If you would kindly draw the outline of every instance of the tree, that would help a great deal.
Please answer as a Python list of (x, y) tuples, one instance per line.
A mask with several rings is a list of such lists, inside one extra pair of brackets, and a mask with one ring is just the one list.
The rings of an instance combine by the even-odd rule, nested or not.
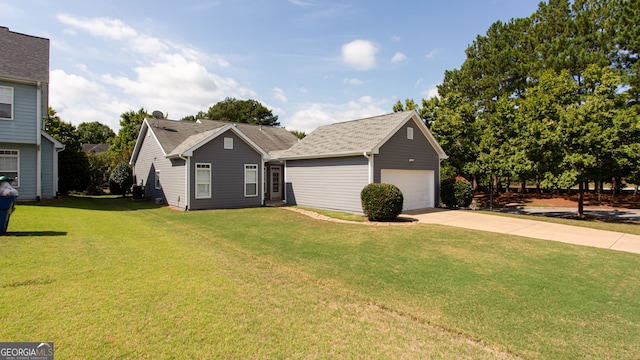
[(59, 192), (65, 196), (70, 191), (84, 191), (89, 184), (89, 165), (86, 154), (82, 152), (76, 128), (72, 124), (62, 121), (53, 109), (49, 107), (48, 112), (48, 116), (45, 120), (45, 131), (66, 146), (59, 156)]
[(129, 192), (130, 189), (133, 184), (133, 180), (132, 171), (128, 163), (124, 162), (119, 162), (113, 170), (109, 178), (109, 188), (111, 194), (116, 194), (125, 196), (125, 194)]
[(86, 192), (90, 195), (99, 195), (103, 194), (103, 189), (108, 185), (110, 162), (111, 164), (111, 156), (107, 151), (102, 153), (90, 153), (86, 154), (89, 166), (89, 183)]
[(302, 138), (306, 137), (306, 133), (302, 131), (293, 130), (289, 131), (299, 139), (304, 139)]
[(273, 115), (272, 111), (267, 108), (257, 101), (252, 99), (246, 100), (241, 100), (234, 98), (227, 97), (225, 99), (210, 107), (206, 113), (200, 112), (194, 116), (188, 116), (182, 119), (190, 122), (196, 119), (202, 119), (244, 123), (274, 126), (279, 126), (278, 117)]
[(112, 166), (120, 162), (128, 162), (130, 159), (142, 124), (145, 118), (149, 118), (152, 116), (142, 108), (136, 112), (132, 110), (124, 113), (121, 115), (120, 124), (120, 129), (117, 136), (115, 137), (109, 150), (114, 159)]
[(115, 133), (108, 126), (96, 121), (97, 122), (82, 123), (78, 125), (77, 130), (80, 144), (110, 144), (115, 137)]

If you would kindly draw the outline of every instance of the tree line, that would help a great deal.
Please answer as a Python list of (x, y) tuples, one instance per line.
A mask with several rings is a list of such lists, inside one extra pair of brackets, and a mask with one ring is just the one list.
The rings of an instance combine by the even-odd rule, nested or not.
[(537, 191), (578, 188), (578, 215), (583, 216), (583, 192), (594, 182), (596, 191), (602, 191), (604, 182), (611, 183), (616, 195), (625, 184), (640, 184), (640, 45), (640, 0), (550, 0), (541, 3), (531, 16), (492, 24), (485, 35), (480, 35), (466, 48), (466, 59), (460, 68), (445, 72), (443, 83), (438, 86), (439, 97), (422, 100), (420, 106), (410, 99), (394, 104), (394, 111), (417, 109), (450, 158), (443, 162), (443, 177), (461, 175), (471, 180), (475, 187), (491, 182), (500, 187), (517, 183), (520, 191), (526, 191), (527, 184), (535, 184)]

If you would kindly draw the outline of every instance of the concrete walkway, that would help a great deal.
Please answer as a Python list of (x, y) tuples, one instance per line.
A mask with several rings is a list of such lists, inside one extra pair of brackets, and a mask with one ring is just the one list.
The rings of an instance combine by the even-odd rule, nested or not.
[(640, 236), (629, 234), (574, 226), (557, 224), (533, 220), (506, 217), (479, 213), (468, 210), (426, 209), (422, 210), (409, 212), (404, 215), (417, 219), (420, 223), (452, 226), (476, 230), (480, 230), (562, 242), (579, 245), (596, 247), (640, 254)]

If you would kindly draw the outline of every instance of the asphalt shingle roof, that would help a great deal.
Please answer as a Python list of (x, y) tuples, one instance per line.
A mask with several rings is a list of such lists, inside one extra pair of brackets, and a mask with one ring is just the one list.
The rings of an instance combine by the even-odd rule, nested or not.
[(48, 39), (12, 32), (8, 28), (0, 26), (0, 61), (0, 77), (3, 77), (16, 80), (38, 81), (46, 83), (49, 83), (49, 41)]
[(266, 152), (270, 154), (274, 151), (278, 151), (288, 149), (299, 140), (286, 129), (267, 126), (254, 125), (243, 123), (236, 123), (208, 120), (200, 120), (197, 122), (193, 122), (158, 119), (146, 119), (146, 120), (166, 154), (178, 154), (188, 150), (215, 133), (221, 130), (226, 126), (233, 125), (256, 144)]
[(278, 155), (284, 159), (288, 158), (303, 157), (317, 157), (341, 154), (354, 153), (373, 150), (377, 146), (395, 129), (410, 116), (413, 112), (398, 112), (390, 114), (332, 124), (319, 127), (288, 150), (282, 152)]

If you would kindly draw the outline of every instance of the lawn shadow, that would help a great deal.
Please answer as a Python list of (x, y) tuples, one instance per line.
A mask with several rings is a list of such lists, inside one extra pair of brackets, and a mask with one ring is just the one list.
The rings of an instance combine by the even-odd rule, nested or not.
[(59, 199), (49, 199), (36, 202), (35, 201), (19, 202), (16, 205), (16, 210), (24, 206), (40, 206), (66, 208), (102, 211), (133, 211), (150, 209), (154, 209), (162, 206), (149, 201), (134, 201), (131, 197), (97, 196), (75, 196), (60, 196)]
[(51, 236), (65, 236), (69, 233), (65, 232), (57, 231), (20, 231), (12, 232), (10, 231), (1, 236), (12, 237), (30, 237)]

